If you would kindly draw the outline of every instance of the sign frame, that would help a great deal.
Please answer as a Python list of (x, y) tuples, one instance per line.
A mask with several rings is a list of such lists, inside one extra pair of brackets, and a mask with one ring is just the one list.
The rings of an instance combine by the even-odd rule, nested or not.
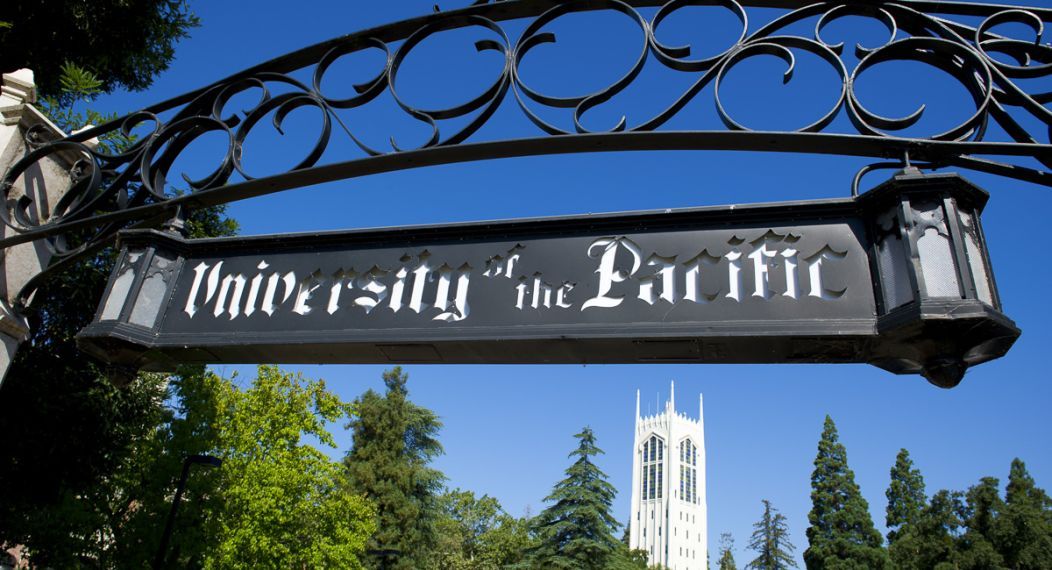
[[(118, 366), (170, 369), (178, 362), (387, 363), (583, 363), (686, 362), (751, 363), (798, 362), (867, 362), (897, 373), (922, 373), (939, 386), (957, 383), (967, 367), (1005, 354), (1020, 332), (1001, 311), (978, 218), (988, 195), (957, 175), (906, 175), (854, 198), (666, 210), (283, 235), (187, 240), (168, 232), (137, 230), (121, 233), (122, 254), (94, 322), (77, 337), (83, 349)], [(121, 269), (134, 252), (168, 252), (174, 264), (165, 270), (187, 275), (187, 260), (265, 252), (269, 256), (293, 252), (318, 258), (326, 251), (372, 248), (463, 248), (479, 243), (651, 234), (697, 229), (790, 231), (804, 224), (846, 224), (859, 241), (864, 257), (859, 271), (868, 271), (869, 305), (849, 312), (849, 316), (788, 318), (785, 312), (773, 311), (769, 319), (645, 323), (638, 319), (531, 326), (508, 322), (495, 327), (432, 326), (389, 330), (353, 328), (331, 330), (227, 331), (188, 328), (178, 335), (164, 327), (186, 297), (173, 301), (177, 286), (166, 286), (153, 327), (134, 324), (135, 298), (150, 271), (137, 271), (117, 311), (110, 305)], [(908, 237), (926, 213), (909, 210), (911, 203), (936, 203), (960, 294), (949, 297), (930, 294), (935, 282), (924, 282), (926, 235)], [(897, 273), (910, 268), (908, 301), (890, 304), (878, 235), (906, 237)], [(880, 224), (887, 225), (888, 213), (907, 223), (894, 222), (881, 233)], [(982, 259), (970, 264), (970, 260), (976, 242)], [(978, 287), (975, 271), (983, 272), (985, 285)], [(971, 231), (973, 246), (968, 246), (964, 230)], [(182, 312), (193, 316), (188, 300)]]

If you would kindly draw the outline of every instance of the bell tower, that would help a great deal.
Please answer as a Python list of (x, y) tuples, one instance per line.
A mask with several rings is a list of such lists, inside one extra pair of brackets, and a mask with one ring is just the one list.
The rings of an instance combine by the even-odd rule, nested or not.
[(629, 526), (629, 548), (646, 551), (649, 564), (660, 564), (672, 570), (705, 570), (707, 556), (707, 522), (703, 402), (700, 394), (697, 420), (676, 411), (674, 381), (670, 386), (670, 395), (662, 412), (645, 416), (640, 414), (640, 394), (636, 393), (636, 416), (633, 452), (632, 503)]

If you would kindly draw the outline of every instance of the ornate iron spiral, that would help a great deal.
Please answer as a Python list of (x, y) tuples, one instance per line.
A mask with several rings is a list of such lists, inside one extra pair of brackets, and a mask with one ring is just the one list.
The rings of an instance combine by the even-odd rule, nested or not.
[[(81, 157), (71, 169), (72, 188), (48, 220), (33, 221), (28, 198), (0, 211), (0, 220), (16, 232), (1, 241), (2, 247), (47, 238), (61, 264), (108, 242), (125, 226), (158, 223), (180, 207), (210, 206), (305, 185), (412, 167), (504, 157), (603, 150), (712, 149), (815, 153), (870, 157), (877, 161), (860, 172), (854, 185), (864, 173), (912, 159), (930, 167), (962, 167), (1052, 186), (1051, 92), (1032, 92), (1024, 81), (1052, 76), (1052, 46), (1042, 43), (1044, 22), (1052, 21), (1052, 10), (924, 0), (875, 1), (862, 4), (845, 0), (811, 3), (789, 0), (511, 0), (492, 2), (479, 0), (468, 7), (387, 25), (307, 47), (200, 89), (61, 140), (44, 141), (36, 130), (26, 134), (31, 151), (5, 174), (0, 184), (6, 199), (15, 181), (37, 162), (58, 152)], [(625, 74), (593, 93), (570, 97), (548, 95), (528, 84), (519, 69), (538, 45), (557, 41), (550, 24), (569, 14), (608, 11), (628, 19), (638, 34), (639, 53)], [(833, 105), (820, 117), (792, 131), (752, 131), (729, 111), (721, 97), (721, 85), (734, 67), (758, 55), (773, 55), (786, 61), (785, 82), (792, 79), (798, 53), (817, 55), (841, 80)], [(896, 134), (917, 124), (926, 107), (902, 117), (885, 117), (871, 111), (855, 86), (867, 71), (890, 61), (913, 61), (947, 73), (968, 92), (975, 110), (956, 126), (923, 139)], [(476, 49), (501, 53), (504, 62), (496, 76), (466, 102), (445, 108), (416, 108), (398, 94), (397, 84), (405, 59), (426, 40), (463, 28), (481, 33)], [(243, 159), (246, 138), (269, 114), (279, 134), (289, 113), (304, 106), (318, 110), (322, 119), (317, 138), (299, 162), (285, 172), (259, 179), (247, 170)], [(647, 65), (658, 65), (694, 78), (667, 108), (630, 125), (624, 116), (608, 130), (591, 131), (581, 118), (632, 86)], [(729, 11), (741, 25), (740, 35), (713, 56), (694, 57), (690, 46), (670, 46), (660, 40), (662, 25), (692, 6), (711, 6)], [(392, 139), (388, 149), (368, 146), (341, 115), (341, 111), (368, 105), (386, 90), (406, 115), (431, 131), (423, 145), (407, 149)], [(165, 190), (175, 160), (195, 140), (214, 131), (227, 135), (228, 146), (209, 174), (194, 181), (184, 176), (190, 191), (177, 196)], [(829, 43), (823, 34), (830, 23), (846, 16), (872, 18), (889, 32), (882, 46), (853, 46), (858, 62), (850, 68), (843, 58), (845, 43)], [(328, 94), (322, 87), (335, 62), (344, 57), (368, 50), (382, 54), (383, 61), (369, 80), (355, 84), (350, 98)], [(535, 137), (506, 140), (473, 140), (508, 96), (538, 130)], [(724, 130), (672, 131), (661, 128), (709, 88)], [(150, 132), (117, 156), (89, 147), (84, 141), (116, 131), (129, 133), (145, 124)], [(347, 137), (365, 156), (318, 165), (334, 136)], [(748, 7), (781, 7), (785, 14), (751, 31)], [(225, 109), (233, 97), (257, 91), (260, 99), (240, 115)], [(994, 28), (1008, 23), (1028, 26), (1034, 37), (1014, 38), (995, 33)], [(75, 248), (66, 247), (62, 235), (85, 228), (94, 236)], [(990, 156), (1034, 158), (1042, 166), (1033, 168), (992, 160)], [(525, 21), (525, 31), (513, 41), (500, 23), (511, 20)], [(544, 110), (569, 109), (573, 115), (564, 125), (545, 118)], [(829, 132), (831, 122), (845, 114), (856, 132)], [(786, 29), (803, 22), (814, 22), (812, 36), (791, 35)], [(986, 140), (991, 119), (1011, 140)], [(295, 79), (292, 73), (307, 70), (312, 79), (308, 84)], [(1045, 125), (1041, 132), (1031, 134), (1023, 123)], [(953, 18), (982, 18), (974, 27)], [(167, 122), (157, 118), (166, 112), (175, 114)]]

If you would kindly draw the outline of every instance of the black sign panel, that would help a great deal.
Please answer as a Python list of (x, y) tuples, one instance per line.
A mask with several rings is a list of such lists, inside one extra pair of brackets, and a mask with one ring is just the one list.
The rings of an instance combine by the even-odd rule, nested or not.
[(81, 334), (84, 346), (109, 359), (163, 367), (173, 360), (216, 362), (582, 362), (699, 361), (719, 362), (872, 361), (885, 358), (879, 333), (872, 222), (858, 199), (743, 207), (698, 209), (302, 235), (187, 241), (159, 231), (128, 232), (122, 236), (123, 254), (95, 323)]

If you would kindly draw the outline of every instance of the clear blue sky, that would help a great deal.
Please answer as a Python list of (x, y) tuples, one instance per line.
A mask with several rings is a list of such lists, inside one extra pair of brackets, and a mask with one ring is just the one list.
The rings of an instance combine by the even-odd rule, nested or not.
[[(964, 489), (986, 474), (1005, 478), (1012, 458), (1021, 457), (1041, 487), (1052, 487), (1049, 366), (1051, 265), (1047, 254), (1047, 214), (1052, 211), (1052, 190), (964, 171), (993, 194), (983, 219), (1005, 311), (1024, 332), (1007, 358), (972, 369), (956, 390), (939, 390), (918, 377), (899, 377), (864, 365), (409, 366), (411, 398), (442, 416), (445, 454), (435, 465), (448, 476), (450, 485), (493, 495), (513, 514), (541, 510), (544, 497), (563, 473), (576, 430), (590, 424), (607, 454), (598, 461), (620, 491), (614, 510), (620, 520), (628, 519), (634, 396), (641, 389), (644, 411), (661, 406), (674, 379), (681, 410), (693, 416), (699, 391), (705, 394), (710, 542), (714, 549), (721, 531), (737, 538), (739, 563), (752, 559), (742, 550), (766, 497), (788, 517), (799, 555), (806, 546), (809, 480), (824, 415), (835, 418), (852, 466), (878, 527), (883, 528), (888, 471), (899, 448), (909, 448), (930, 489)], [(246, 234), (255, 234), (846, 196), (854, 172), (868, 161), (848, 158), (721, 152), (655, 152), (527, 158), (428, 168), (342, 181), (233, 204), (229, 210)], [(203, 25), (177, 47), (175, 61), (148, 92), (112, 94), (96, 102), (100, 110), (126, 112), (160, 101), (300, 47), (383, 23), (428, 13), (434, 2), (402, 0), (395, 2), (191, 2)], [(563, 96), (602, 86), (625, 71), (639, 50), (639, 34), (620, 16), (595, 17), (588, 26), (572, 26), (579, 16), (559, 24), (559, 44), (522, 67), (527, 82)], [(802, 56), (796, 80), (783, 87), (780, 60), (763, 56), (741, 66), (725, 85), (724, 96), (730, 111), (751, 127), (787, 128), (812, 121), (834, 101), (838, 85), (831, 71)], [(475, 54), (470, 42), (485, 34), (457, 33), (453, 43), (424, 46), (407, 61), (399, 87), (404, 98), (420, 106), (451, 104), (478, 90), (497, 68), (495, 54)], [(967, 116), (963, 89), (909, 64), (892, 64), (865, 77), (859, 89), (878, 113), (904, 115), (927, 101), (929, 115), (910, 134), (934, 133)], [(305, 109), (293, 115), (287, 138), (269, 134), (265, 124), (246, 147), (246, 164), (257, 176), (291, 167), (313, 135), (317, 116)], [(689, 76), (667, 72), (645, 75), (641, 86), (585, 120), (593, 128), (609, 127), (626, 108), (630, 125), (682, 88)], [(386, 93), (366, 111), (350, 114), (352, 130), (379, 148), (393, 134), (405, 146), (422, 143), (423, 130), (397, 113)], [(322, 378), (347, 401), (380, 384), (380, 366), (303, 366), (304, 374)], [(475, 139), (537, 135), (510, 100)], [(709, 87), (669, 127), (718, 128)], [(858, 28), (871, 45), (882, 40), (880, 25), (853, 19), (832, 27), (829, 40)], [(198, 175), (209, 170), (207, 142), (182, 168)], [(715, 32), (700, 40), (699, 52), (734, 39), (737, 31)], [(689, 25), (669, 23), (669, 43), (690, 41)], [(735, 19), (709, 8), (710, 21), (734, 26)], [(353, 156), (339, 142), (325, 160)], [(340, 433), (338, 456), (349, 446), (349, 436)], [(762, 21), (774, 13), (760, 9), (749, 14)], [(840, 115), (835, 129), (853, 132)], [(522, 25), (507, 25), (514, 42)], [(332, 81), (332, 90), (347, 90), (347, 82)], [(925, 100), (924, 87), (937, 89)]]

